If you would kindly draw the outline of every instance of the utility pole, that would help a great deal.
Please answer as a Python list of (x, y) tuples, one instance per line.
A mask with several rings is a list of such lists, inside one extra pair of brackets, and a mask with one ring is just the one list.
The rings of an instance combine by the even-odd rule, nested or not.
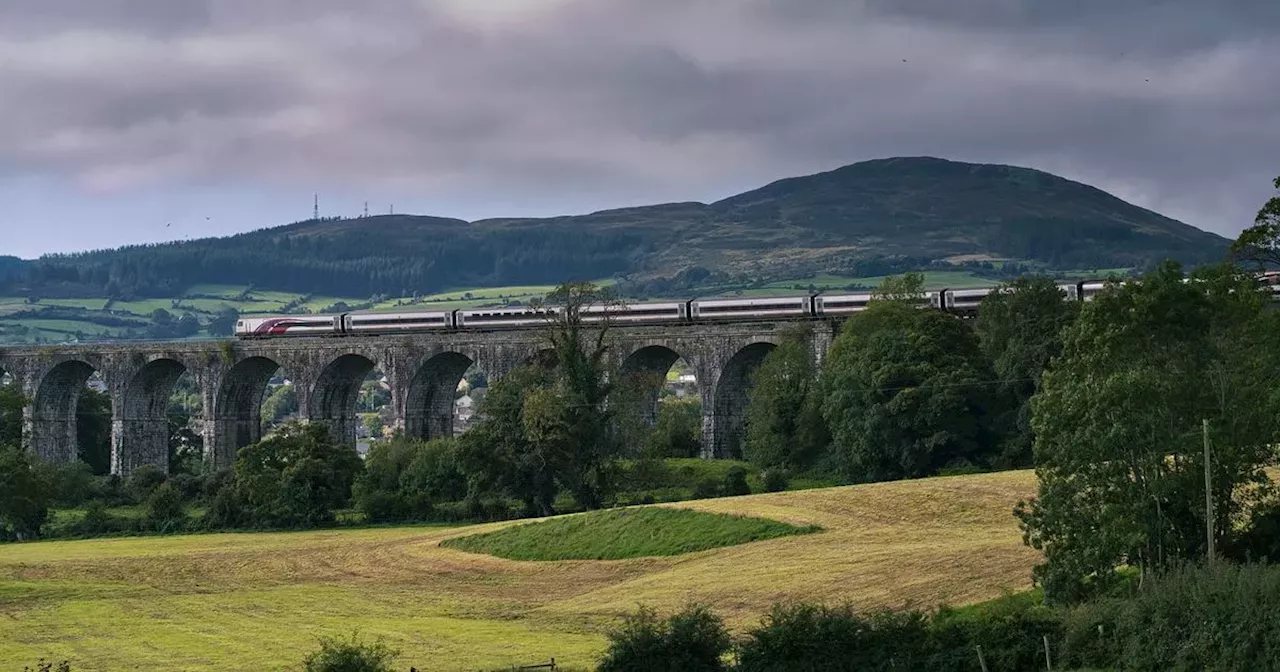
[(1207, 419), (1202, 419), (1202, 427), (1204, 454), (1204, 471), (1206, 506), (1206, 520), (1207, 556), (1210, 561), (1214, 560), (1215, 556), (1214, 521), (1214, 511), (1210, 460), (1209, 423)]

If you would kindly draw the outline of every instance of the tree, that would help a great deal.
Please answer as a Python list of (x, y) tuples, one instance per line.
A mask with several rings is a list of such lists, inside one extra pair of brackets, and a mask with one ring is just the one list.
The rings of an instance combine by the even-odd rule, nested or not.
[[(1254, 226), (1244, 230), (1233, 244), (1231, 248), (1232, 257), (1240, 261), (1251, 262), (1260, 267), (1274, 267), (1280, 265), (1280, 194), (1269, 199), (1258, 212)], [(1274, 180), (1274, 188), (1280, 191), (1280, 176)]]
[(112, 409), (110, 395), (87, 388), (79, 396), (76, 413), (77, 454), (80, 459), (90, 465), (95, 475), (103, 475), (110, 472), (111, 456)]
[(817, 382), (817, 366), (809, 344), (809, 327), (805, 326), (785, 336), (780, 344), (767, 355), (753, 374), (747, 410), (745, 458), (761, 468), (782, 467), (790, 469), (803, 468), (812, 464), (826, 444), (826, 434)]
[(848, 319), (831, 347), (824, 367), (822, 413), (832, 434), (833, 462), (845, 477), (856, 482), (927, 476), (946, 466), (984, 462), (990, 441), (989, 424), (990, 390), (986, 383), (993, 375), (972, 329), (956, 317), (940, 311), (918, 309), (923, 283), (919, 274), (887, 279), (869, 309)]
[(642, 456), (654, 458), (689, 458), (698, 456), (701, 449), (701, 403), (695, 398), (683, 400), (671, 398), (659, 402), (656, 422), (653, 428), (645, 437)]
[(23, 446), (23, 411), (27, 401), (18, 384), (15, 382), (0, 386), (0, 446)]
[(528, 516), (545, 516), (554, 514), (553, 502), (556, 492), (554, 473), (550, 463), (526, 437), (524, 420), (525, 400), (528, 393), (549, 384), (550, 373), (542, 367), (526, 366), (512, 371), (491, 386), (481, 405), (479, 419), (468, 431), (459, 437), (459, 462), (470, 481), (469, 497), (476, 501), (483, 495), (504, 494), (521, 501)]
[(1208, 419), (1213, 452), (1214, 533), (1221, 548), (1239, 533), (1232, 522), (1242, 513), (1242, 492), (1271, 483), (1262, 467), (1275, 457), (1277, 399), (1270, 386), (1280, 372), (1274, 343), (1280, 334), (1275, 315), (1263, 312), (1262, 298), (1249, 276), (1231, 267), (1209, 269), (1184, 283), (1180, 265), (1169, 261), (1137, 281), (1109, 287), (1084, 306), (1078, 319), (1066, 329), (1062, 355), (1052, 364), (1030, 406), (1039, 489), (1036, 498), (1017, 507), (1026, 542), (1046, 555), (1034, 574), (1052, 599), (1072, 600), (1105, 588), (1118, 578), (1118, 567), (1164, 568), (1205, 554), (1202, 419)]
[(0, 446), (0, 540), (25, 540), (37, 538), (48, 516), (49, 488), (33, 467), (28, 453), (18, 446)]
[(200, 323), (197, 317), (190, 313), (184, 313), (179, 319), (174, 327), (174, 333), (179, 338), (185, 338), (193, 336), (199, 332), (201, 327)]
[(1030, 424), (1030, 399), (1038, 388), (1045, 368), (1062, 351), (1062, 332), (1078, 312), (1079, 302), (1067, 301), (1058, 286), (1047, 276), (1020, 277), (983, 299), (975, 325), (983, 350), (992, 362), (998, 385), (995, 389), (1007, 399), (1009, 406), (995, 423), (1004, 441), (997, 463), (1007, 467), (1031, 466), (1032, 434)]
[(239, 313), (234, 307), (228, 306), (221, 309), (213, 319), (207, 324), (207, 330), (211, 336), (230, 336), (234, 334), (235, 325), (239, 318)]
[(335, 510), (348, 504), (353, 482), (363, 469), (363, 463), (352, 446), (333, 441), (326, 426), (318, 423), (304, 424), (290, 423), (269, 438), (241, 449), (235, 462), (235, 489), (254, 524), (275, 527), (311, 527), (333, 523)]

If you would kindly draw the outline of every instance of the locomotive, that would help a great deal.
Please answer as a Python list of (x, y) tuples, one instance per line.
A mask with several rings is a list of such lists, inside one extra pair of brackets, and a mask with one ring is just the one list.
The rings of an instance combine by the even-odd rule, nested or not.
[[(486, 331), (504, 329), (525, 329), (544, 325), (555, 312), (555, 307), (496, 307), (441, 311), (421, 311), (380, 313), (354, 312), (332, 315), (275, 316), (239, 319), (234, 333), (240, 339), (253, 339), (300, 336), (367, 335), (447, 331)], [(581, 314), (582, 323), (597, 323), (607, 319), (616, 324), (669, 324), (841, 317), (861, 312), (868, 307), (874, 295), (868, 293), (732, 299), (698, 299), (670, 302), (641, 302), (617, 305), (584, 307)], [(963, 315), (975, 314), (982, 300), (996, 288), (947, 289), (925, 292), (920, 305)], [(1104, 289), (1105, 282), (1090, 281), (1058, 285), (1068, 300), (1089, 300)]]

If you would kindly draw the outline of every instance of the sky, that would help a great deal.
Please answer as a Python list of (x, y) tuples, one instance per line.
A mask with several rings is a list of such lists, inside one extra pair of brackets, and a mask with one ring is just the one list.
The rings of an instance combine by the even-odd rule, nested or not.
[(0, 21), (0, 254), (24, 256), (235, 233), (309, 218), (317, 192), (322, 215), (398, 212), (458, 217), (544, 216), (669, 201), (712, 201), (782, 178), (890, 156), (929, 156), (1034, 167), (1087, 183), (1192, 225), (1229, 236), (1250, 225), (1280, 167), (1280, 1), (1259, 0), (363, 0), (2, 0)]

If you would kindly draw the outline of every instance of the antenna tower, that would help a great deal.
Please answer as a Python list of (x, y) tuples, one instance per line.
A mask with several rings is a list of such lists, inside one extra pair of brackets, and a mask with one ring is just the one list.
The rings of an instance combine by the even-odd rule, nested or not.
[(368, 207), (368, 203), (367, 200), (364, 204), (363, 217), (366, 218), (369, 216)]
[(318, 194), (316, 194), (314, 198), (313, 215), (313, 220), (319, 220)]

